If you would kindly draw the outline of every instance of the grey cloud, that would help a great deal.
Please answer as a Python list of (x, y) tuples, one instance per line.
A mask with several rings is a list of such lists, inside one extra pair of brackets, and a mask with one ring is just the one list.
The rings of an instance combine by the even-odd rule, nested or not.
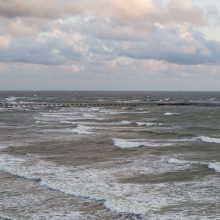
[(77, 60), (81, 57), (81, 54), (68, 45), (64, 42), (58, 39), (50, 40), (46, 42), (40, 42), (33, 38), (23, 38), (18, 40), (14, 39), (8, 48), (0, 48), (0, 62), (11, 62), (32, 63), (39, 64), (54, 65), (65, 64), (73, 62)]
[(193, 24), (199, 25), (203, 25), (206, 23), (204, 14), (205, 12), (200, 9), (199, 8), (194, 6), (192, 0), (170, 0), (170, 1), (167, 6), (168, 12), (169, 15), (164, 18), (165, 19), (169, 18), (173, 20), (174, 22), (178, 23), (184, 21), (182, 22), (187, 22)]
[(16, 20), (11, 22), (6, 26), (6, 31), (11, 35), (19, 37), (20, 36), (29, 36), (33, 35), (34, 36), (39, 31), (34, 27), (26, 24), (22, 21), (20, 20)]
[[(158, 60), (166, 62), (186, 65), (209, 64), (220, 64), (220, 48), (219, 43), (206, 40), (200, 32), (193, 29), (188, 26), (174, 26), (176, 25), (160, 26), (155, 25), (149, 30), (144, 30), (139, 27), (135, 29), (132, 27), (124, 25), (121, 28), (111, 21), (106, 22), (101, 19), (93, 19), (86, 21), (82, 17), (77, 23), (72, 22), (64, 24), (53, 25), (48, 31), (43, 33), (43, 40), (39, 41), (37, 37), (28, 37), (12, 38), (12, 41), (8, 48), (0, 48), (0, 62), (21, 62), (53, 65), (58, 64), (73, 63), (81, 57), (84, 63), (89, 62), (95, 63), (98, 59), (102, 61), (113, 59), (118, 56), (144, 60)], [(79, 32), (79, 37), (72, 37)]]
[[(0, 0), (0, 89), (7, 89), (138, 89), (147, 90), (154, 89), (211, 89), (219, 90), (220, 54), (220, 46), (219, 42), (207, 40), (196, 28), (207, 24), (205, 20), (215, 19), (212, 23), (216, 24), (219, 18), (218, 11), (214, 8), (200, 9), (191, 4), (193, 0), (174, 0), (170, 1), (154, 0), (30, 0)], [(160, 2), (169, 2), (166, 6)]]
[(205, 15), (208, 19), (212, 25), (219, 25), (220, 19), (220, 13), (216, 6), (214, 5), (208, 5), (205, 9), (204, 11)]
[(79, 2), (77, 1), (66, 0), (62, 1), (58, 0), (26, 0), (0, 0), (0, 14), (1, 16), (10, 18), (11, 17), (17, 17), (21, 16), (26, 17), (32, 17), (53, 18), (58, 18), (62, 16), (69, 15), (73, 15), (79, 12), (80, 10)]
[[(163, 28), (153, 32), (149, 35), (145, 36), (145, 38), (141, 40), (135, 41), (109, 41), (105, 39), (99, 44), (98, 39), (95, 44), (91, 46), (91, 50), (95, 53), (105, 54), (111, 57), (115, 57), (119, 56), (133, 58), (131, 59), (154, 60), (158, 60), (170, 63), (182, 64), (183, 65), (211, 64), (215, 64), (220, 65), (220, 45), (218, 42), (206, 40), (199, 31), (194, 30), (189, 28), (188, 31), (189, 37), (185, 38), (180, 36), (180, 30), (177, 28)], [(105, 48), (112, 48), (112, 50), (108, 50)], [(105, 47), (102, 47), (104, 43)]]
[[(150, 60), (151, 59), (174, 63), (187, 65), (204, 64), (220, 64), (220, 49), (218, 43), (205, 40), (200, 32), (191, 29), (183, 23), (192, 21), (195, 24), (202, 24), (203, 18), (202, 12), (191, 4), (191, 0), (173, 0), (167, 5), (163, 7), (152, 0), (120, 0), (116, 1), (105, 0), (84, 1), (66, 0), (62, 1), (58, 0), (39, 1), (33, 0), (0, 0), (0, 15), (8, 17), (26, 16), (17, 18), (10, 19), (11, 25), (4, 20), (5, 27), (0, 30), (1, 35), (9, 34), (13, 35), (9, 48), (0, 48), (0, 62), (21, 62), (52, 65), (70, 63), (75, 61), (83, 56), (83, 62), (96, 62), (97, 59), (104, 60), (112, 59), (118, 56), (127, 57), (134, 59)], [(72, 15), (88, 12), (88, 15), (80, 15), (76, 17), (55, 20), (61, 16)], [(40, 34), (50, 36), (45, 42), (36, 40)], [(181, 28), (186, 29), (190, 37), (185, 36), (181, 37)], [(140, 16), (135, 17), (138, 13), (131, 7), (136, 5), (142, 16), (140, 22)], [(39, 17), (53, 18), (53, 20), (42, 21)], [(72, 36), (79, 33), (81, 39), (74, 39)], [(150, 6), (151, 11), (145, 6), (142, 11), (142, 7), (145, 3)], [(127, 1), (129, 4), (123, 9), (123, 4)], [(172, 19), (177, 19), (177, 25)], [(155, 24), (156, 21), (162, 21), (158, 24)], [(135, 23), (130, 22), (133, 18)], [(31, 37), (32, 33), (36, 35)], [(83, 4), (85, 7), (82, 11)], [(32, 25), (34, 30), (31, 29)]]
[(92, 0), (94, 1), (86, 0), (79, 0), (81, 1), (73, 0), (36, 0), (0, 0), (0, 16), (9, 18), (18, 17), (34, 17), (55, 19), (67, 16), (71, 16), (89, 14), (98, 17), (107, 17), (118, 20), (116, 22), (128, 23), (137, 25), (137, 22), (146, 24), (147, 23), (157, 22), (164, 23), (182, 23), (186, 22), (198, 25), (204, 25), (204, 16), (203, 11), (197, 8), (191, 4), (192, 0), (170, 0), (169, 4), (163, 6), (156, 0)]

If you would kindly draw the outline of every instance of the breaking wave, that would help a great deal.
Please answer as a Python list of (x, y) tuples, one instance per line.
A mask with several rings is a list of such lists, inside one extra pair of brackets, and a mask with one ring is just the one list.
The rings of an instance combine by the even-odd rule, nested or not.
[(184, 160), (177, 159), (173, 158), (172, 158), (168, 160), (168, 163), (182, 165), (189, 164), (193, 163), (192, 162)]
[(220, 138), (216, 138), (204, 136), (200, 136), (196, 138), (199, 140), (201, 140), (205, 142), (212, 143), (220, 143)]
[(124, 149), (135, 148), (137, 148), (142, 146), (155, 147), (168, 147), (173, 145), (173, 143), (167, 143), (159, 142), (155, 142), (155, 140), (148, 140), (148, 141), (141, 139), (124, 139), (114, 138), (112, 139), (114, 146)]
[(167, 112), (163, 114), (166, 116), (178, 115), (179, 113), (178, 113)]
[(116, 147), (123, 148), (135, 148), (143, 146), (143, 143), (141, 142), (136, 142), (129, 140), (123, 139), (119, 139), (115, 138), (114, 137), (113, 142)]
[(210, 163), (208, 164), (208, 168), (213, 169), (217, 172), (220, 172), (220, 162), (216, 162), (214, 163)]
[(81, 135), (94, 135), (95, 133), (93, 132), (94, 128), (78, 124), (76, 128), (72, 129), (71, 130), (72, 133), (75, 133)]
[(137, 122), (135, 123), (139, 126), (145, 126), (149, 127), (154, 126), (163, 126), (165, 125), (161, 123), (151, 122)]

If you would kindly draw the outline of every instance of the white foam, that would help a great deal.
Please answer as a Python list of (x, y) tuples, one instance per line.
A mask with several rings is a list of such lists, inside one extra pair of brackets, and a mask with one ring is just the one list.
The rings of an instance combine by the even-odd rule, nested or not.
[(19, 101), (19, 104), (33, 104), (33, 102), (23, 101)]
[(158, 142), (155, 141), (157, 140), (153, 140), (137, 139), (125, 139), (113, 138), (112, 141), (113, 139), (114, 146), (118, 147), (123, 149), (136, 148), (143, 146), (154, 147), (166, 147), (174, 145), (172, 143), (168, 143), (160, 142), (162, 140), (158, 140)]
[[(41, 185), (46, 186), (52, 189), (58, 190), (67, 194), (98, 200), (105, 201), (104, 205), (114, 211), (123, 212), (141, 213), (145, 213), (148, 208), (147, 203), (150, 201), (147, 201), (140, 203), (138, 201), (142, 193), (137, 185), (129, 186), (131, 185), (126, 185), (118, 184), (112, 173), (116, 172), (113, 170), (103, 170), (103, 167), (96, 169), (89, 167), (78, 167), (77, 169), (71, 166), (70, 170), (65, 167), (59, 167), (55, 164), (43, 161), (34, 161), (33, 162), (33, 158), (25, 157), (27, 158), (17, 158), (7, 155), (0, 155), (1, 158), (0, 163), (0, 169), (15, 175), (29, 179), (41, 181), (40, 182)], [(129, 196), (125, 196), (128, 192), (133, 193)], [(134, 190), (136, 192), (133, 194)], [(122, 170), (123, 173), (125, 170)]]
[(163, 100), (165, 101), (169, 101), (170, 99), (170, 97), (168, 97)]
[(178, 113), (167, 112), (163, 114), (166, 116), (178, 115), (179, 113)]
[(140, 114), (148, 114), (152, 112), (148, 111), (141, 111), (139, 112), (135, 112), (133, 113)]
[(208, 168), (213, 169), (217, 172), (220, 172), (220, 162), (216, 162), (214, 163), (210, 163), (208, 164)]
[(58, 174), (55, 179), (42, 180), (40, 184), (54, 189), (59, 190), (67, 194), (103, 201), (105, 206), (112, 211), (121, 212), (127, 212), (140, 214), (144, 214), (150, 209), (156, 209), (162, 205), (166, 203), (167, 199), (162, 197), (157, 198), (156, 196), (151, 197), (151, 199), (142, 199), (144, 193), (138, 185), (134, 184), (125, 185), (118, 183), (114, 176), (114, 170), (106, 170), (100, 169), (87, 169), (79, 171), (76, 171), (74, 175), (68, 173), (62, 170), (63, 175)]
[(95, 129), (92, 127), (90, 127), (78, 124), (76, 128), (72, 129), (71, 130), (72, 133), (75, 133), (81, 135), (93, 135), (94, 133), (95, 132), (91, 131)]
[(87, 107), (87, 111), (98, 112), (99, 112), (101, 108), (99, 107), (91, 107), (88, 109)]
[(133, 100), (129, 100), (128, 103), (133, 102), (141, 102), (141, 100), (135, 99)]
[(33, 176), (32, 177), (31, 172), (29, 173), (26, 167), (25, 169), (25, 173), (23, 169), (19, 169), (18, 165), (22, 165), (20, 164), (25, 163), (25, 159), (21, 158), (17, 158), (7, 155), (2, 155), (1, 158), (2, 159), (0, 165), (0, 170), (2, 170), (10, 173), (17, 176), (24, 177), (30, 179), (39, 179), (39, 177)]
[[(101, 112), (99, 111), (103, 108), (101, 107), (85, 107), (81, 108), (77, 108), (77, 111), (80, 112)], [(76, 108), (72, 109), (71, 110), (71, 111), (76, 110)]]
[(199, 136), (197, 139), (201, 140), (205, 142), (212, 143), (220, 143), (220, 138), (215, 138), (203, 136)]
[[(128, 162), (123, 164), (116, 161), (93, 165), (74, 167), (65, 167), (49, 162), (42, 161), (38, 158), (17, 158), (7, 155), (0, 154), (0, 169), (6, 172), (26, 178), (39, 180), (40, 184), (49, 188), (60, 191), (67, 194), (97, 200), (103, 201), (106, 207), (115, 212), (123, 212), (128, 213), (141, 214), (146, 217), (152, 214), (158, 213), (162, 209), (171, 205), (178, 205), (187, 201), (192, 200), (199, 203), (200, 201), (212, 203), (219, 202), (219, 196), (210, 196), (210, 186), (219, 190), (219, 179), (210, 179), (210, 177), (201, 181), (192, 181), (191, 184), (183, 182), (156, 183), (152, 184), (151, 183), (139, 184), (131, 183), (127, 184), (119, 182), (118, 178), (134, 177), (134, 175), (147, 174), (157, 174), (170, 171), (183, 169), (184, 167), (170, 165), (167, 161), (161, 159), (161, 157), (144, 155), (140, 158), (130, 158)], [(184, 191), (175, 189), (184, 189)]]
[(43, 121), (39, 120), (35, 121), (36, 124), (47, 124), (48, 122)]
[(68, 210), (68, 213), (65, 212), (65, 210), (58, 210), (56, 211), (52, 210), (47, 210), (47, 212), (45, 213), (40, 213), (34, 214), (28, 219), (33, 220), (52, 220), (71, 220), (87, 220), (90, 218), (83, 212), (82, 212), (74, 210)]
[(96, 118), (98, 116), (90, 113), (84, 113), (83, 116), (83, 118), (90, 119)]
[(0, 212), (0, 219), (5, 220), (16, 220), (18, 219), (14, 218), (13, 217)]
[(9, 97), (4, 99), (8, 102), (13, 102), (17, 100), (17, 97)]
[(9, 110), (10, 109), (4, 108), (0, 108), (0, 112), (4, 112)]
[(161, 123), (149, 122), (137, 122), (135, 123), (139, 126), (145, 126), (149, 127), (154, 126), (163, 126), (165, 125)]
[(1, 144), (0, 142), (0, 149), (5, 149), (9, 147), (9, 146), (5, 144)]
[(0, 149), (5, 149), (11, 147), (19, 147), (28, 146), (28, 143), (24, 143), (20, 142), (21, 143), (10, 141), (7, 141), (0, 143)]
[(212, 97), (208, 100), (213, 101), (217, 99), (213, 97)]
[(155, 124), (158, 119), (156, 118), (144, 118), (143, 121), (140, 121), (144, 123), (147, 122), (155, 122)]
[(60, 113), (56, 112), (46, 113), (40, 112), (40, 114), (44, 117), (49, 118), (47, 117), (52, 118), (64, 118), (72, 116), (76, 116), (79, 114), (76, 112), (64, 112)]
[(113, 139), (112, 139), (115, 146), (121, 148), (136, 148), (142, 146), (143, 146), (142, 142), (135, 142), (130, 140), (122, 139), (115, 138)]
[(123, 112), (118, 112), (118, 114), (147, 114), (151, 112), (149, 111), (121, 111)]
[(100, 110), (100, 113), (108, 114), (113, 115), (118, 114), (116, 110), (110, 109), (104, 109)]
[(131, 121), (124, 120), (120, 122), (119, 123), (119, 124), (124, 125), (128, 125), (132, 123)]
[(193, 161), (178, 159), (174, 158), (170, 158), (167, 162), (171, 164), (182, 165), (188, 166), (195, 165), (202, 165), (207, 166), (208, 164), (207, 162), (201, 161)]
[(194, 137), (192, 138), (184, 138), (170, 139), (166, 139), (167, 141), (172, 142), (178, 142), (176, 143), (181, 142), (193, 142), (197, 140), (198, 139)]
[(75, 122), (73, 121), (80, 120), (90, 119), (93, 120), (98, 120), (98, 121), (106, 119), (107, 118), (101, 117), (97, 116), (99, 115), (89, 113), (87, 112), (83, 112), (83, 113), (79, 111), (71, 112), (65, 112), (61, 111), (63, 112), (53, 112), (47, 113), (41, 112), (39, 116), (33, 118), (38, 121), (44, 121), (49, 123), (52, 122), (63, 123), (65, 120), (65, 122), (70, 121)]
[(62, 124), (74, 124), (74, 122), (65, 120), (58, 121)]
[[(124, 114), (147, 114), (151, 112), (149, 111), (120, 111), (113, 109), (102, 109), (104, 110), (100, 110), (100, 113), (108, 114), (112, 115), (116, 115), (119, 114), (117, 115)], [(129, 109), (127, 108), (121, 108), (124, 110)]]
[(174, 145), (171, 143), (167, 143), (157, 142), (159, 143), (151, 142), (144, 142), (144, 146), (153, 147), (169, 147)]
[(183, 165), (192, 163), (189, 161), (183, 160), (172, 158), (168, 160), (168, 163), (175, 164)]
[(41, 129), (40, 132), (43, 133), (47, 134), (48, 133), (53, 133), (66, 134), (71, 133), (75, 133), (77, 132), (72, 132), (72, 129), (70, 128), (65, 128), (61, 129)]

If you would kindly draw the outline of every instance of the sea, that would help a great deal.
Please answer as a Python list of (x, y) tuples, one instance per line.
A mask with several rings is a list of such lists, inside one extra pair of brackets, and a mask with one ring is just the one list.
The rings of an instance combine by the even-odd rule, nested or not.
[(15, 104), (10, 108), (0, 107), (0, 220), (174, 220), (220, 220), (220, 107), (184, 106), (148, 106), (76, 107), (42, 107), (37, 103), (102, 103), (106, 102), (127, 103), (162, 101), (212, 102), (220, 104), (220, 92), (131, 92), (61, 91), (0, 91), (0, 103)]

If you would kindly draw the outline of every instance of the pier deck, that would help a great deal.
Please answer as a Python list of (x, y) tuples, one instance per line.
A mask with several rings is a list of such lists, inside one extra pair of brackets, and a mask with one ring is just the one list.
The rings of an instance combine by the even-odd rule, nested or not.
[(32, 109), (41, 108), (54, 108), (75, 107), (134, 107), (155, 106), (188, 106), (209, 107), (220, 107), (220, 103), (208, 102), (167, 102), (154, 101), (150, 102), (119, 102), (121, 103), (115, 102), (101, 102), (93, 103), (95, 102), (79, 103), (80, 102), (73, 103), (44, 103), (40, 102), (28, 103), (18, 103), (14, 104), (14, 103), (1, 102), (0, 105), (1, 108), (28, 108)]

